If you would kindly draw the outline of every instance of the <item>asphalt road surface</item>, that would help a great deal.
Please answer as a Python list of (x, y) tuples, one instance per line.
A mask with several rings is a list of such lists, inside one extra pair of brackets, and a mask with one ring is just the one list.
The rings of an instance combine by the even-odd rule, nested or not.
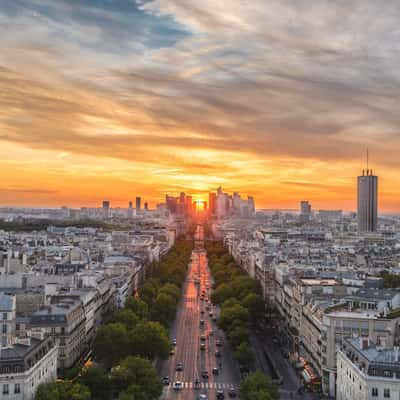
[[(179, 307), (176, 320), (171, 331), (171, 340), (176, 339), (176, 344), (173, 355), (164, 364), (162, 368), (162, 375), (170, 378), (170, 384), (165, 386), (161, 400), (197, 400), (202, 395), (206, 395), (208, 400), (216, 400), (217, 391), (224, 391), (225, 399), (229, 399), (228, 392), (230, 388), (238, 389), (239, 381), (239, 375), (236, 364), (232, 361), (232, 355), (228, 344), (222, 332), (217, 327), (213, 317), (220, 311), (211, 304), (211, 298), (212, 282), (208, 265), (206, 252), (204, 248), (204, 237), (203, 228), (199, 224), (195, 237), (195, 248), (192, 253), (191, 262), (188, 269), (188, 274), (183, 289), (183, 295)], [(177, 363), (183, 363), (183, 371), (176, 371)], [(181, 389), (177, 390), (173, 387), (176, 381), (181, 383)], [(207, 371), (209, 375), (208, 380), (202, 377), (203, 371)], [(204, 349), (200, 349), (201, 341), (201, 336), (204, 336)], [(215, 353), (218, 348), (222, 357), (216, 357)], [(213, 374), (213, 368), (218, 368), (218, 374)], [(217, 340), (222, 341), (222, 346), (217, 346)]]

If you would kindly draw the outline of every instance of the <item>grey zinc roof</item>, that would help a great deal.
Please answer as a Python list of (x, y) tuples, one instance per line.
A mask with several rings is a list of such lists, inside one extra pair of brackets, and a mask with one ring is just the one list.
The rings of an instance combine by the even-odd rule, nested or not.
[(6, 293), (0, 292), (0, 310), (3, 311), (8, 310), (12, 310), (13, 306), (13, 304), (14, 296)]

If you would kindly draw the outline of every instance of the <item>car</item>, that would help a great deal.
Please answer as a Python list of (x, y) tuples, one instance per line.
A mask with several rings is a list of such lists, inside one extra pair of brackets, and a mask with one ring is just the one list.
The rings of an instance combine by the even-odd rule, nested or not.
[(200, 312), (202, 315), (206, 312), (202, 309)]
[(180, 381), (175, 381), (173, 385), (173, 389), (176, 390), (181, 390), (183, 386), (182, 382)]
[(204, 320), (200, 320), (200, 326), (203, 326), (205, 321)]
[(179, 371), (183, 371), (183, 364), (184, 363), (180, 362), (176, 364), (176, 369), (174, 370)]
[(205, 394), (200, 394), (197, 398), (197, 400), (208, 400), (208, 396)]
[(177, 339), (175, 338), (173, 339), (172, 340), (172, 345), (175, 346), (177, 345)]
[(236, 398), (237, 394), (235, 389), (234, 388), (230, 388), (228, 391), (228, 396), (231, 398)]
[(212, 319), (213, 315), (213, 312), (210, 311), (209, 313), (209, 317), (211, 317)]
[(225, 398), (224, 392), (222, 390), (218, 390), (216, 394), (216, 399), (219, 400), (224, 400)]
[(217, 349), (215, 352), (215, 356), (218, 358), (220, 358), (222, 355), (221, 351)]
[(201, 375), (203, 379), (208, 379), (209, 377), (208, 371), (203, 371)]
[(168, 376), (164, 376), (162, 379), (163, 384), (167, 386), (170, 384), (170, 378)]
[(200, 350), (205, 350), (206, 348), (206, 347), (205, 343), (201, 343), (200, 346)]
[(171, 356), (175, 354), (175, 350), (173, 348), (169, 351), (171, 352), (169, 353)]
[(218, 339), (217, 341), (216, 339), (216, 346), (218, 347), (222, 347), (222, 341)]
[(219, 369), (216, 367), (215, 366), (212, 370), (213, 375), (219, 375)]
[(214, 315), (212, 319), (214, 322), (217, 322), (217, 317)]
[(205, 335), (201, 335), (200, 337), (200, 341), (202, 342), (206, 341), (206, 336)]

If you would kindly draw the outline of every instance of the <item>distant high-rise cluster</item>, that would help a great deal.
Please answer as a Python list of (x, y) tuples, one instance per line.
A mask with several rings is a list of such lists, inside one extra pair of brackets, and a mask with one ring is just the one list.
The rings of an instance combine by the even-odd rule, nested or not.
[(128, 201), (128, 208), (111, 208), (111, 204), (109, 200), (104, 200), (102, 203), (102, 207), (100, 210), (100, 215), (99, 215), (101, 219), (106, 220), (112, 217), (122, 217), (126, 216), (129, 219), (133, 219), (133, 217), (138, 215), (142, 212), (149, 210), (147, 202), (144, 202), (144, 207), (142, 210), (141, 203), (141, 197), (136, 197), (135, 202), (135, 208), (133, 208), (133, 201)]
[(224, 193), (221, 187), (219, 187), (216, 193), (211, 192), (209, 195), (209, 210), (210, 214), (215, 216), (219, 218), (223, 218), (231, 216), (243, 217), (245, 218), (254, 215), (255, 211), (255, 205), (254, 198), (250, 196), (246, 200), (241, 198), (241, 196), (236, 192), (231, 195)]
[[(188, 196), (182, 191), (178, 197), (171, 196), (166, 194), (166, 202), (165, 200), (167, 210), (172, 214), (189, 215), (196, 211), (196, 204), (193, 200), (192, 196)], [(206, 209), (206, 204), (205, 207)]]

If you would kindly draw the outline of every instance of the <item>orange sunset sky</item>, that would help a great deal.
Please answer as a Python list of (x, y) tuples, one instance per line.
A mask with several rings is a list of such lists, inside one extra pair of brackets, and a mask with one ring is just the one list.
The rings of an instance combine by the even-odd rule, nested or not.
[(176, 194), (182, 191), (193, 194), (196, 199), (208, 199), (207, 192), (221, 186), (225, 189), (255, 196), (257, 208), (296, 208), (300, 200), (309, 200), (315, 208), (356, 209), (356, 177), (365, 167), (366, 147), (370, 152), (370, 165), (379, 177), (379, 211), (400, 211), (400, 118), (398, 96), (400, 92), (400, 33), (398, 26), (400, 11), (396, 1), (387, 1), (384, 8), (377, 1), (327, 2), (308, 0), (247, 1), (197, 0), (81, 0), (7, 0), (0, 3), (0, 206), (99, 206), (103, 199), (109, 199), (112, 206), (124, 206), (138, 195), (152, 206), (163, 199), (166, 193)]

